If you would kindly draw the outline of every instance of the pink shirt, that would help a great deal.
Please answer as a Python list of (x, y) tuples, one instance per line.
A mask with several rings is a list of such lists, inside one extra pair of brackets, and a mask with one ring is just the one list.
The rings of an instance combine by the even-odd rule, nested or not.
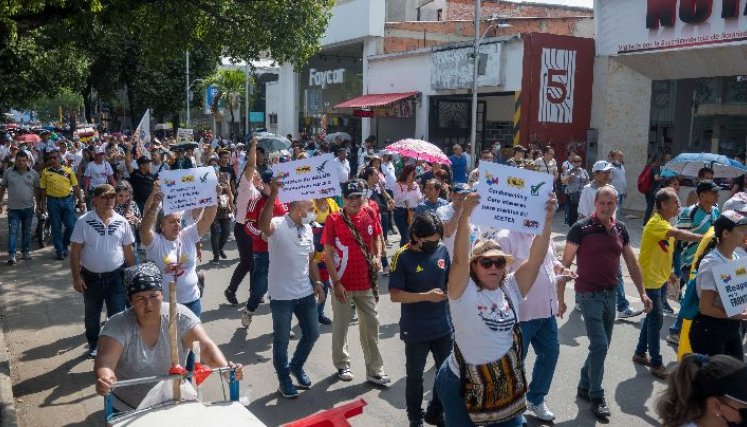
[[(519, 316), (521, 322), (539, 319), (545, 319), (558, 314), (558, 303), (555, 272), (554, 267), (557, 262), (553, 245), (551, 240), (546, 256), (533, 285), (529, 292), (519, 305)], [(495, 238), (505, 251), (515, 258), (509, 267), (513, 272), (528, 258), (534, 235), (506, 230), (500, 230)]]

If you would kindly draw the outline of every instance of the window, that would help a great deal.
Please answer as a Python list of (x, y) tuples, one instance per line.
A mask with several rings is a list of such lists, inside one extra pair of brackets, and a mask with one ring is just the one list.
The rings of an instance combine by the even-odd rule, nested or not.
[(437, 12), (437, 21), (442, 21), (442, 15), (443, 9), (438, 9)]
[(270, 125), (277, 125), (278, 121), (278, 117), (276, 113), (270, 113), (268, 116)]

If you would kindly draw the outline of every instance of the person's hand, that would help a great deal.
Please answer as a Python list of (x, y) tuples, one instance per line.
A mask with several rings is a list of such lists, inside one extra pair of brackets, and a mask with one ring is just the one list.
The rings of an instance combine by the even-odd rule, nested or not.
[(567, 310), (567, 306), (564, 300), (560, 300), (559, 302), (558, 309), (557, 317), (559, 317), (562, 319)]
[(325, 297), (324, 290), (322, 282), (316, 282), (314, 288), (314, 292), (317, 302), (317, 304), (321, 304), (325, 301)]
[(557, 209), (557, 199), (554, 192), (549, 192), (548, 199), (546, 205), (546, 221), (552, 221), (552, 220)]
[(434, 288), (424, 294), (426, 301), (435, 303), (444, 301), (447, 299), (447, 295), (439, 288)]
[(475, 207), (479, 205), (480, 201), (480, 197), (478, 193), (470, 193), (466, 195), (462, 204), (463, 213), (470, 216)]
[(644, 312), (647, 313), (651, 312), (653, 305), (651, 300), (645, 293), (640, 295), (641, 299), (641, 300), (644, 305)]
[(98, 395), (104, 396), (110, 393), (114, 384), (115, 384), (117, 380), (116, 376), (112, 372), (112, 374), (99, 377), (96, 383), (96, 391)]
[(341, 303), (345, 303), (347, 299), (347, 295), (345, 289), (340, 281), (336, 281), (334, 285), (334, 294), (336, 299)]
[[(229, 367), (235, 370), (234, 373), (234, 377), (237, 381), (241, 381), (243, 378), (243, 365), (239, 363), (235, 363), (230, 361), (228, 361), (228, 367)], [(223, 372), (224, 376), (228, 378), (230, 374), (229, 372)]]
[(73, 282), (73, 287), (75, 291), (79, 293), (83, 293), (87, 288), (87, 287), (83, 278), (79, 277), (78, 279), (74, 279)]
[(372, 261), (373, 261), (374, 268), (376, 272), (381, 271), (382, 271), (381, 258), (379, 257), (374, 257)]
[(280, 182), (280, 178), (275, 176), (269, 184), (271, 189), (271, 193), (273, 194), (277, 194), (282, 186), (282, 182)]

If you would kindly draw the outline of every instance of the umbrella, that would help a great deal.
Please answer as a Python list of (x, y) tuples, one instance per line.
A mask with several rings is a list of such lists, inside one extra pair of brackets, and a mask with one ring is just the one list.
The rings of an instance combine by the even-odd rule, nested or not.
[(398, 153), (398, 154), (420, 160), (424, 160), (430, 163), (446, 164), (450, 165), (451, 163), (447, 156), (444, 154), (442, 150), (433, 144), (423, 140), (413, 139), (403, 139), (385, 147), (386, 151)]
[(27, 133), (29, 134), (24, 134), (18, 137), (19, 142), (24, 142), (28, 144), (35, 144), (41, 141), (41, 139), (38, 134), (31, 133)]
[(326, 143), (333, 143), (337, 141), (338, 139), (341, 141), (352, 141), (352, 138), (348, 133), (344, 132), (332, 132), (334, 133), (327, 134), (324, 139), (325, 144)]
[(291, 145), (291, 141), (286, 138), (285, 137), (269, 133), (257, 135), (258, 141), (256, 146), (263, 148), (266, 153), (271, 153), (277, 151), (290, 149)]
[(682, 153), (663, 166), (663, 168), (676, 172), (681, 175), (688, 176), (697, 176), (699, 170), (704, 167), (711, 167), (714, 171), (714, 178), (735, 178), (747, 173), (747, 168), (741, 163), (726, 156), (710, 153)]

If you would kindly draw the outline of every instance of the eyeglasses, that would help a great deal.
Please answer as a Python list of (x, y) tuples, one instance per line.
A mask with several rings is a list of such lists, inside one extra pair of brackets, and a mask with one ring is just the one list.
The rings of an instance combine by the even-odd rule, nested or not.
[(494, 264), (496, 268), (500, 269), (506, 266), (506, 259), (503, 257), (499, 257), (497, 258), (479, 258), (478, 262), (482, 268), (488, 269), (492, 267)]

